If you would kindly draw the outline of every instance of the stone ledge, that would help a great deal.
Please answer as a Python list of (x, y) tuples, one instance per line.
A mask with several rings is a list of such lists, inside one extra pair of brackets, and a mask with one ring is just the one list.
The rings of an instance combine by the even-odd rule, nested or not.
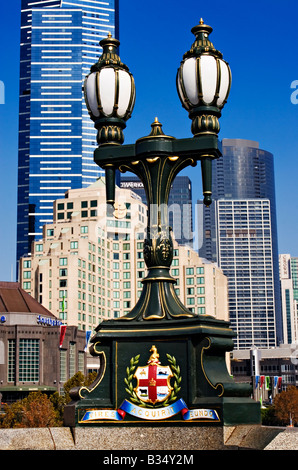
[(194, 450), (221, 450), (225, 448), (223, 440), (223, 429), (220, 427), (178, 427), (163, 427), (152, 426), (148, 427), (112, 427), (91, 428), (79, 427), (74, 429), (74, 436), (76, 449), (81, 450), (177, 450), (181, 451)]
[(56, 427), (58, 428), (24, 428), (0, 429), (0, 450), (74, 450), (75, 446), (70, 428)]
[(278, 435), (266, 446), (264, 450), (268, 450), (272, 451), (277, 450), (298, 450), (298, 428), (293, 428), (287, 427), (289, 428), (285, 428), (283, 432), (278, 433)]
[(208, 426), (202, 427), (120, 427), (77, 427), (72, 430), (68, 427), (46, 428), (34, 428), (0, 429), (0, 450), (44, 450), (48, 451), (55, 450), (161, 450), (193, 451), (198, 450), (236, 450), (240, 449), (261, 450), (298, 450), (298, 428), (271, 427), (256, 425), (244, 425), (232, 427), (212, 427)]

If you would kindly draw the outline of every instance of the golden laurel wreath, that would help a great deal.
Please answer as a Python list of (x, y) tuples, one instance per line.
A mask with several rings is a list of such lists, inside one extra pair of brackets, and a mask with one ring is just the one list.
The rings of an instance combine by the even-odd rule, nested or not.
[(125, 388), (126, 392), (130, 395), (130, 400), (134, 403), (141, 407), (148, 407), (152, 408), (168, 406), (171, 403), (177, 399), (177, 396), (181, 388), (180, 384), (182, 379), (180, 373), (180, 368), (176, 361), (175, 357), (166, 354), (172, 372), (175, 380), (173, 385), (173, 389), (169, 397), (164, 401), (160, 403), (152, 404), (142, 402), (138, 397), (134, 389), (133, 382), (133, 375), (139, 361), (140, 355), (131, 358), (130, 362), (130, 366), (126, 370), (126, 377), (123, 379), (127, 387)]

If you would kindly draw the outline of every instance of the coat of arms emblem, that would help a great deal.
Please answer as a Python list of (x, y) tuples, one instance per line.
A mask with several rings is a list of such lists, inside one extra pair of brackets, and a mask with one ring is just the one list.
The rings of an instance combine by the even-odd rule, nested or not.
[[(130, 363), (130, 367), (127, 367), (127, 377), (125, 378), (126, 390), (130, 396), (130, 400), (140, 406), (167, 406), (175, 400), (180, 389), (181, 379), (180, 372), (180, 368), (176, 363), (176, 359), (168, 354), (167, 357), (170, 365), (165, 365), (161, 364), (156, 346), (154, 344), (150, 350), (150, 356), (146, 366), (137, 366), (139, 361), (139, 355), (131, 359)], [(173, 384), (170, 383), (173, 378)]]
[(137, 379), (137, 385), (134, 389), (138, 397), (142, 402), (155, 404), (157, 403), (164, 402), (170, 395), (173, 389), (170, 384), (170, 380), (173, 376), (170, 366), (162, 366), (159, 360), (159, 355), (155, 346), (153, 345), (150, 351), (152, 353), (148, 361), (148, 366), (138, 367), (133, 377)]

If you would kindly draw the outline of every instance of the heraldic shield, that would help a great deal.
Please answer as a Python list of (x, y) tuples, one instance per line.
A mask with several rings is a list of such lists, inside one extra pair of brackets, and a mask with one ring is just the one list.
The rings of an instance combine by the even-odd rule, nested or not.
[(148, 361), (148, 365), (142, 367), (138, 366), (133, 377), (137, 379), (137, 385), (134, 390), (139, 399), (143, 402), (155, 404), (164, 402), (170, 395), (173, 389), (170, 384), (170, 380), (173, 376), (170, 366), (162, 366), (159, 360), (159, 355), (155, 346), (152, 346), (150, 351), (152, 353)]

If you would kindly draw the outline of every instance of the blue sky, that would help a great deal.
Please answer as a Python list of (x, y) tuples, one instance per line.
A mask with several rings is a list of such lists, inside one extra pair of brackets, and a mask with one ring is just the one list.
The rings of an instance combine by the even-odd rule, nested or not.
[[(191, 29), (201, 18), (214, 29), (210, 37), (215, 47), (221, 51), (231, 67), (233, 80), (230, 96), (222, 114), (219, 138), (240, 138), (259, 141), (260, 147), (274, 154), (279, 246), (279, 252), (298, 256), (298, 105), (291, 102), (292, 89), (291, 84), (298, 79), (297, 38), (298, 1), (294, 0), (251, 0), (247, 2), (215, 0), (204, 2), (197, 0), (162, 0), (158, 3), (145, 0), (120, 0), (120, 54), (122, 61), (128, 65), (135, 78), (137, 94), (135, 109), (125, 131), (125, 143), (130, 143), (149, 133), (151, 124), (157, 116), (163, 125), (164, 132), (178, 138), (191, 137), (190, 122), (186, 112), (181, 106), (176, 90), (176, 73), (183, 55), (190, 47), (194, 40)], [(5, 103), (0, 105), (0, 157), (1, 161), (0, 208), (0, 280), (11, 280), (11, 272), (15, 271), (17, 171), (19, 65), (20, 0), (14, 0), (1, 5), (0, 30), (1, 47), (0, 54), (0, 80), (5, 86)], [(194, 197), (201, 197), (200, 166), (183, 172), (192, 178)]]

